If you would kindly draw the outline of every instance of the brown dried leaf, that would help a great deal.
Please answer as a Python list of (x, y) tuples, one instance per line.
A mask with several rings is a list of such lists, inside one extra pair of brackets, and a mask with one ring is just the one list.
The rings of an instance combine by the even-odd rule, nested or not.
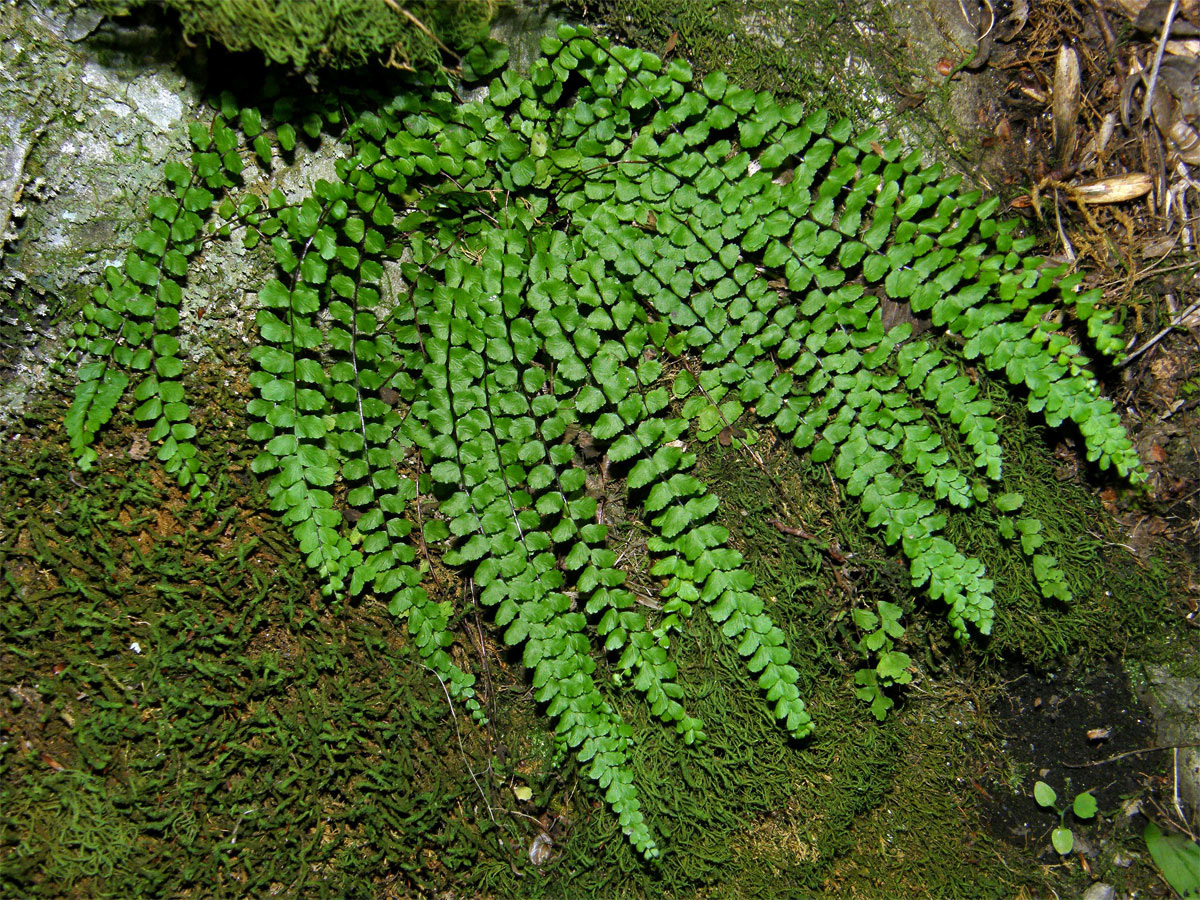
[[(1200, 164), (1200, 134), (1181, 119), (1175, 118), (1169, 122), (1168, 127), (1163, 130), (1173, 150), (1177, 152), (1181, 160), (1186, 163), (1192, 165)], [(1157, 123), (1158, 117), (1156, 109), (1155, 117)]]
[(1144, 196), (1152, 189), (1153, 183), (1149, 175), (1142, 173), (1126, 173), (1079, 185), (1073, 186), (1074, 198), (1088, 204), (1106, 204), (1123, 202)]
[(1165, 49), (1166, 53), (1178, 56), (1195, 57), (1200, 56), (1200, 39), (1193, 38), (1184, 40), (1169, 40), (1165, 45)]
[(1172, 251), (1178, 242), (1178, 237), (1171, 235), (1164, 235), (1148, 239), (1141, 249), (1141, 258), (1146, 259), (1159, 258), (1165, 256)]
[[(1167, 17), (1171, 10), (1172, 0), (1150, 0), (1142, 3), (1139, 11), (1134, 17), (1134, 26), (1141, 32), (1157, 36), (1161, 35)], [(1194, 18), (1195, 0), (1185, 0), (1179, 4), (1172, 19), (1169, 35), (1176, 38), (1194, 36), (1198, 33), (1197, 28), (1187, 19)], [(1190, 8), (1192, 15), (1187, 15)]]
[(45, 764), (55, 771), (64, 771), (65, 767), (46, 753), (39, 751), (40, 757)]
[(1080, 68), (1078, 55), (1075, 49), (1062, 45), (1058, 53), (1053, 92), (1053, 125), (1055, 154), (1058, 161), (1065, 162), (1071, 158), (1076, 145), (1078, 116), (1081, 96)]
[(1114, 111), (1110, 111), (1105, 116), (1101, 123), (1099, 128), (1088, 141), (1079, 155), (1079, 168), (1083, 170), (1097, 166), (1102, 156), (1106, 154), (1107, 148), (1115, 133), (1119, 115)]
[(1012, 11), (1001, 22), (998, 36), (998, 40), (1004, 43), (1012, 41), (1024, 28), (1029, 16), (1030, 9), (1028, 0), (1015, 0), (1012, 4)]

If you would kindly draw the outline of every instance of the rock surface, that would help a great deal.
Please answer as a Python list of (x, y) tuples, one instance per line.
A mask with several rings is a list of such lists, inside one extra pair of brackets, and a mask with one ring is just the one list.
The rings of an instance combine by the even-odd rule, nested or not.
[(1082, 896), (1081, 900), (1114, 900), (1116, 893), (1115, 888), (1111, 885), (1101, 882), (1097, 882), (1089, 886)]
[[(186, 47), (170, 20), (152, 13), (133, 24), (111, 22), (60, 0), (0, 6), (0, 432), (34, 387), (45, 383), (51, 365), (61, 356), (72, 316), (62, 317), (88, 298), (108, 265), (120, 264), (134, 234), (144, 226), (148, 198), (163, 188), (162, 164), (188, 152), (187, 124), (208, 117), (202, 93), (208, 63), (203, 49)], [(192, 266), (183, 302), (180, 340), (192, 360), (248, 339), (253, 316), (246, 313), (247, 299), (271, 270), (262, 253), (245, 253), (236, 240), (213, 242)], [(497, 23), (495, 36), (509, 45), (513, 64), (526, 68), (536, 55), (539, 40), (557, 21), (537, 8), (509, 10)], [(296, 161), (263, 182), (263, 191), (278, 185), (292, 200), (304, 194), (315, 177), (332, 177), (332, 162), (345, 149), (326, 140), (315, 153), (297, 152)]]
[(1196, 810), (1200, 810), (1200, 747), (1195, 746), (1200, 740), (1200, 679), (1174, 676), (1164, 666), (1147, 668), (1145, 682), (1140, 691), (1143, 700), (1153, 711), (1156, 729), (1156, 741), (1159, 746), (1178, 747), (1173, 753), (1172, 762), (1179, 800), (1186, 805), (1185, 814), (1194, 815)]
[(47, 329), (60, 314), (87, 297), (106, 266), (119, 262), (133, 234), (141, 227), (147, 198), (162, 184), (162, 164), (185, 148), (187, 122), (199, 115), (200, 99), (196, 83), (183, 72), (191, 52), (162, 28), (114, 29), (82, 9), (7, 3), (0, 7), (0, 188), (0, 383), (0, 416), (23, 398), (29, 387), (45, 380), (45, 368), (59, 352)]

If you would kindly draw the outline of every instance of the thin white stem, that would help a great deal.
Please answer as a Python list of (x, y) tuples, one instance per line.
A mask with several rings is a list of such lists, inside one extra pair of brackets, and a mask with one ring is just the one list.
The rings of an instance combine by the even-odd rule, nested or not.
[(1179, 6), (1179, 0), (1172, 0), (1171, 5), (1165, 17), (1156, 52), (1155, 59), (1143, 104), (1141, 116), (1141, 121), (1145, 122), (1150, 116), (1154, 93), (1166, 43)]

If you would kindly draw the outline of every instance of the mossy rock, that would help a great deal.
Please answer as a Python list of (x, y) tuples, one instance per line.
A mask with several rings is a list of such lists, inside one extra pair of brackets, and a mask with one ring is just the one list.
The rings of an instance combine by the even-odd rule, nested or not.
[[(269, 4), (247, 3), (236, 0), (169, 0), (164, 6), (178, 13), (187, 39), (214, 41), (235, 52), (258, 49), (271, 61), (301, 69), (348, 68), (384, 60), (393, 67), (407, 69), (437, 69), (484, 37), (499, 5), (498, 0), (406, 0), (402, 3), (389, 0), (283, 0)], [(148, 0), (104, 0), (95, 4), (100, 10), (112, 15), (129, 14)]]

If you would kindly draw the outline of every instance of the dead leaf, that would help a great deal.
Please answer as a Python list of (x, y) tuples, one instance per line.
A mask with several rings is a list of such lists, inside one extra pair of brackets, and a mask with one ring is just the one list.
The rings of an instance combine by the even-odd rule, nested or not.
[(1117, 0), (1118, 4), (1130, 19), (1136, 19), (1141, 12), (1147, 5), (1150, 0)]
[(55, 771), (64, 771), (65, 767), (44, 752), (39, 752), (40, 757), (44, 763)]
[(1156, 463), (1162, 463), (1166, 462), (1167, 456), (1165, 449), (1160, 445), (1156, 443), (1149, 448), (1148, 454), (1151, 460)]
[(1149, 367), (1151, 373), (1157, 382), (1170, 382), (1178, 376), (1181, 370), (1180, 362), (1173, 355), (1165, 354), (1154, 358)]
[(1079, 168), (1082, 170), (1094, 168), (1100, 161), (1101, 157), (1106, 155), (1106, 150), (1115, 133), (1119, 115), (1114, 111), (1110, 111), (1105, 116), (1098, 130), (1088, 141), (1079, 155)]
[(1148, 259), (1159, 258), (1165, 256), (1172, 251), (1178, 242), (1178, 237), (1171, 235), (1165, 235), (1148, 239), (1142, 248), (1140, 256), (1144, 259)]
[(553, 841), (547, 833), (541, 832), (534, 839), (529, 848), (529, 856), (531, 861), (535, 866), (539, 866), (543, 864), (549, 859), (553, 846)]
[(1015, 0), (1012, 4), (1012, 11), (1004, 18), (1000, 24), (998, 39), (1004, 43), (1012, 41), (1023, 29), (1028, 19), (1030, 10), (1028, 0)]
[(961, 65), (973, 71), (984, 67), (990, 57), (996, 34), (995, 8), (992, 0), (959, 0), (958, 8), (968, 29), (975, 33), (975, 45)]
[[(1200, 77), (1200, 60), (1183, 57), (1167, 57), (1162, 60), (1150, 105), (1155, 124), (1182, 161), (1189, 164), (1200, 164), (1200, 136), (1190, 123), (1200, 117), (1200, 93), (1197, 89), (1197, 81)], [(1123, 116), (1128, 116), (1128, 98), (1126, 94), (1130, 89), (1128, 84), (1122, 99)], [(1130, 77), (1136, 85), (1146, 78), (1145, 73), (1136, 73)]]
[(1077, 138), (1077, 125), (1081, 94), (1080, 68), (1078, 54), (1073, 48), (1063, 45), (1058, 53), (1053, 91), (1053, 126), (1055, 153), (1057, 159), (1061, 162), (1069, 161), (1073, 155)]
[[(1171, 0), (1150, 0), (1142, 4), (1134, 19), (1135, 28), (1144, 33), (1157, 36), (1161, 34), (1172, 5)], [(1176, 15), (1172, 18), (1169, 35), (1174, 38), (1195, 36), (1198, 32), (1197, 26), (1187, 19), (1195, 17), (1195, 0), (1183, 0), (1176, 11)]]
[(1144, 172), (1127, 173), (1073, 186), (1074, 199), (1089, 204), (1101, 204), (1118, 203), (1139, 198), (1149, 193), (1153, 186), (1152, 178)]
[(1186, 40), (1170, 40), (1165, 43), (1165, 51), (1169, 54), (1180, 56), (1197, 57), (1200, 53), (1200, 40), (1196, 39), (1190, 39)]

